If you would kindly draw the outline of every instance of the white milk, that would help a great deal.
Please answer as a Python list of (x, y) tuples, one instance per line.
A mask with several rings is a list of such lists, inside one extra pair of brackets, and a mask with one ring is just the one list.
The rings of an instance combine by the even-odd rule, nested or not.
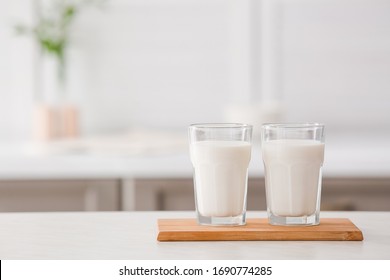
[(218, 217), (237, 216), (242, 214), (245, 205), (245, 201), (247, 185), (247, 172), (251, 154), (251, 143), (240, 141), (201, 141), (190, 144), (190, 152), (191, 158), (195, 171), (194, 175), (197, 204), (197, 209), (202, 216), (213, 217)]
[(324, 158), (324, 144), (318, 141), (312, 140), (272, 140), (262, 144), (263, 156), (263, 160), (265, 165), (267, 201), (267, 206), (274, 215), (281, 216), (290, 216), (295, 217), (311, 215), (316, 211), (317, 197), (321, 168)]

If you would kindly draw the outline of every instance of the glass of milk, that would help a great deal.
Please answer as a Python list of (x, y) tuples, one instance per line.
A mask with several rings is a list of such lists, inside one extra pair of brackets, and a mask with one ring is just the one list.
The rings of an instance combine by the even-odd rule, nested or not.
[(194, 184), (196, 211), (199, 224), (208, 225), (244, 225), (246, 221), (246, 204), (248, 173), (248, 167), (251, 157), (251, 149), (252, 125), (232, 123), (218, 123), (216, 124), (192, 124), (189, 128), (189, 136), (190, 156), (194, 169)]
[(324, 159), (324, 125), (316, 123), (293, 123), (291, 124), (266, 124), (262, 125), (261, 137), (262, 141), (261, 146), (265, 172), (265, 181), (267, 208), (269, 223), (273, 225), (319, 225), (321, 187), (321, 170)]

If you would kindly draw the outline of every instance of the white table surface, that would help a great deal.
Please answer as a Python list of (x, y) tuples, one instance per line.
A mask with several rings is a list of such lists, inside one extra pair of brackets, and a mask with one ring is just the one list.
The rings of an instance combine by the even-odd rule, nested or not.
[[(0, 259), (143, 259), (253, 259), (381, 259), (390, 260), (390, 212), (323, 212), (320, 217), (343, 217), (348, 218), (363, 231), (364, 241), (274, 241), (186, 242), (160, 242), (156, 241), (157, 233), (157, 218), (194, 218), (194, 212), (66, 212), (60, 213), (0, 213)], [(248, 216), (252, 218), (266, 216), (265, 212), (249, 212)]]

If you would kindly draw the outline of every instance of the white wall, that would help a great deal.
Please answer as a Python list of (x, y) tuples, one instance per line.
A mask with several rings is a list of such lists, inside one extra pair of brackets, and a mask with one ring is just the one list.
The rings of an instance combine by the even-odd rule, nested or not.
[(176, 0), (160, 1), (153, 0), (141, 1), (117, 1), (102, 10), (89, 10), (83, 20), (79, 22), (79, 27), (74, 35), (75, 49), (74, 63), (83, 64), (84, 71), (76, 75), (84, 77), (84, 89), (80, 94), (85, 112), (85, 128), (91, 132), (103, 130), (128, 128), (140, 125), (175, 128), (186, 126), (188, 123), (200, 121), (222, 121), (222, 105), (229, 100), (231, 75), (230, 58), (229, 1), (217, 0), (192, 0), (180, 1)]
[(365, 0), (324, 0), (318, 1), (300, 0), (284, 1), (283, 21), (283, 90), (285, 101), (289, 105), (288, 118), (296, 120), (315, 119), (348, 131), (349, 127), (361, 129), (372, 126), (377, 128), (383, 126), (390, 130), (390, 6), (390, 1), (382, 0), (369, 1)]
[[(257, 0), (110, 0), (104, 9), (87, 9), (75, 24), (69, 56), (70, 92), (83, 109), (83, 133), (96, 133), (127, 129), (136, 126), (183, 129), (191, 122), (225, 121), (224, 110), (231, 103), (251, 103), (261, 101), (261, 46), (261, 20), (256, 15), (260, 14), (261, 8)], [(276, 1), (280, 23), (275, 26), (274, 36), (282, 44), (276, 53), (279, 70), (275, 81), (281, 87), (279, 95), (285, 106), (285, 121), (322, 121), (335, 131), (366, 128), (390, 127), (390, 1), (382, 0), (284, 0)], [(0, 138), (26, 138), (29, 134), (32, 93), (32, 78), (28, 75), (31, 68), (31, 48), (25, 39), (2, 36), (8, 31), (10, 15), (29, 16), (29, 7), (22, 0), (12, 1), (0, 0), (0, 53), (1, 57), (0, 68)]]
[(33, 84), (33, 45), (29, 39), (16, 36), (13, 27), (21, 21), (29, 23), (32, 19), (31, 6), (30, 1), (21, 1), (23, 0), (9, 1), (1, 0), (0, 3), (0, 140), (5, 140), (24, 139), (30, 136), (30, 125)]

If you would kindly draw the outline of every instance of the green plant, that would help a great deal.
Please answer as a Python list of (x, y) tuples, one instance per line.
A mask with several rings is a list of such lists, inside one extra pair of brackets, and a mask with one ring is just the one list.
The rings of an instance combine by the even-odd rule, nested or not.
[(101, 3), (103, 1), (93, 0), (81, 0), (77, 1), (63, 0), (52, 0), (49, 7), (38, 7), (37, 20), (33, 26), (29, 26), (24, 24), (19, 24), (15, 26), (15, 29), (18, 34), (28, 34), (33, 36), (41, 47), (42, 52), (52, 55), (58, 59), (58, 74), (59, 78), (63, 83), (65, 72), (65, 51), (68, 44), (71, 24), (84, 6), (91, 4)]

